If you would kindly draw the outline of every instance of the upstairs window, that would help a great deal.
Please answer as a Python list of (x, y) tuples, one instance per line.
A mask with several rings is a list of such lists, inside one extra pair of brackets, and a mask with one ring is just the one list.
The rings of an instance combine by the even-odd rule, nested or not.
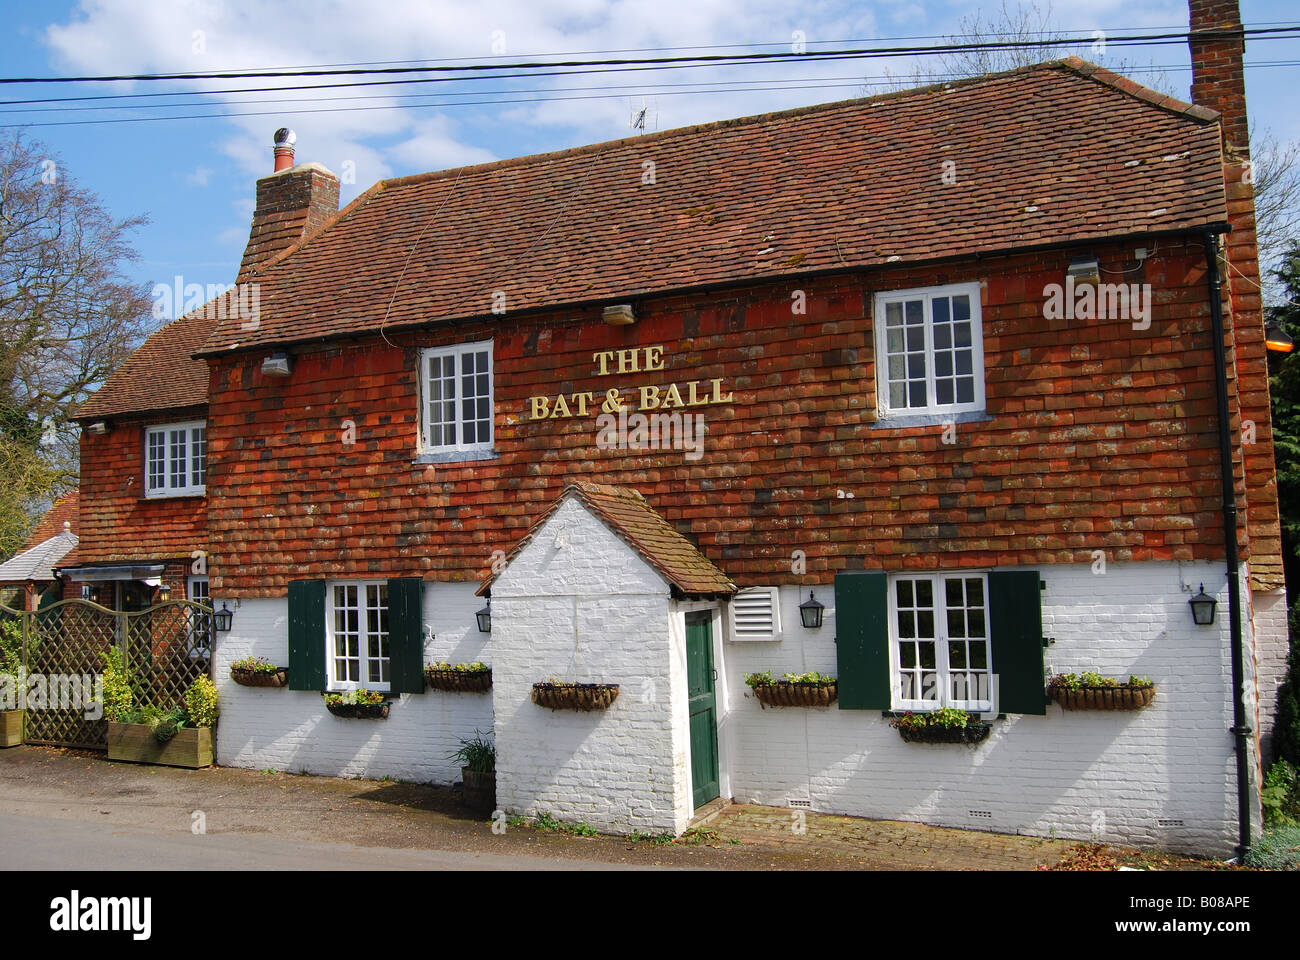
[(433, 453), (491, 451), (493, 443), (493, 369), (491, 341), (432, 348), (422, 352), (421, 363), (422, 412), (421, 421), (421, 446), (423, 451)]
[(912, 290), (883, 292), (876, 295), (874, 320), (880, 417), (884, 418), (917, 414), (943, 414), (982, 411), (984, 407), (984, 368), (979, 284), (973, 283)]
[(145, 461), (146, 497), (160, 497), (200, 495), (205, 493), (206, 471), (206, 424), (201, 421), (172, 424), (146, 428), (145, 439)]

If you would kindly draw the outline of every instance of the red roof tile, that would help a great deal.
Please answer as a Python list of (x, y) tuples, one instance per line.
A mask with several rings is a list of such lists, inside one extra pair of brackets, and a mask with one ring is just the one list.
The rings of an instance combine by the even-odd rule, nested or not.
[(494, 294), (504, 293), (507, 311), (614, 300), (681, 288), (1120, 236), (1192, 229), (1227, 220), (1216, 113), (1169, 99), (1086, 62), (1072, 59), (957, 83), (687, 128), (485, 165), (382, 181), (359, 197), (326, 226), (267, 265), (260, 276), (262, 323), (253, 331), (224, 321), (203, 349), (214, 352), (491, 314)]
[[(566, 499), (574, 495), (683, 595), (724, 595), (734, 593), (737, 588), (728, 577), (650, 506), (639, 492), (624, 487), (586, 482), (575, 482), (566, 487), (512, 548), (507, 556), (507, 564), (517, 556), (533, 536)], [(496, 575), (491, 575), (484, 580), (477, 593), (481, 595), (489, 591)]]
[(193, 355), (217, 325), (214, 302), (165, 326), (150, 336), (80, 409), (75, 417), (80, 420), (165, 409), (174, 409), (204, 405), (208, 398), (209, 375), (206, 361), (194, 359)]
[(19, 552), (28, 550), (64, 532), (64, 522), (70, 523), (70, 533), (79, 534), (79, 519), (80, 489), (74, 489), (58, 499), (42, 518), (29, 536)]

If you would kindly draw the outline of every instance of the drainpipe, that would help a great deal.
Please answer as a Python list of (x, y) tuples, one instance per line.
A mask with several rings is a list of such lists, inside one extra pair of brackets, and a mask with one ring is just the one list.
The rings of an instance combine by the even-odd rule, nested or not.
[(1232, 683), (1233, 726), (1230, 731), (1235, 740), (1239, 839), (1236, 849), (1239, 860), (1244, 857), (1251, 844), (1251, 815), (1248, 740), (1253, 731), (1248, 725), (1244, 698), (1244, 673), (1238, 545), (1238, 511), (1236, 506), (1226, 375), (1225, 331), (1223, 318), (1216, 235), (1208, 230), (1202, 236), (1207, 264), (1207, 282), (1211, 314), (1220, 457), (1223, 526), (1226, 552), (1229, 604), (1230, 648), (1232, 663)]

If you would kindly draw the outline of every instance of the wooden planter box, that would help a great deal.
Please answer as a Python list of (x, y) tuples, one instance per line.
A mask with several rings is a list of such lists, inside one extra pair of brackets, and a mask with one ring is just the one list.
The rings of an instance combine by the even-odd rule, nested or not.
[(426, 668), (425, 675), (428, 685), (432, 688), (447, 691), (483, 693), (489, 691), (492, 685), (492, 670), (473, 672), (430, 668)]
[(477, 772), (462, 767), (463, 800), (466, 805), (476, 810), (483, 811), (490, 811), (495, 809), (495, 771)]
[(214, 763), (212, 728), (181, 727), (167, 743), (158, 743), (149, 724), (108, 723), (108, 759), (197, 769), (210, 766)]
[(14, 710), (0, 711), (0, 748), (6, 748), (21, 745), (23, 741), (23, 710)]
[(273, 672), (243, 669), (231, 667), (230, 676), (237, 684), (252, 687), (270, 687), (275, 688), (288, 686), (288, 667), (279, 667)]
[(572, 683), (554, 684), (535, 683), (532, 687), (531, 700), (540, 706), (556, 709), (570, 709), (584, 711), (607, 709), (617, 698), (619, 693), (619, 684)]
[(333, 704), (326, 701), (326, 709), (333, 715), (341, 718), (356, 719), (388, 719), (391, 702), (385, 702), (378, 704)]
[(963, 727), (926, 726), (922, 727), (897, 727), (904, 742), (915, 743), (960, 744), (977, 744), (987, 739), (991, 730), (991, 724), (982, 722), (972, 722)]
[(1148, 706), (1155, 698), (1156, 690), (1153, 685), (1136, 687), (1128, 684), (1114, 686), (1087, 686), (1074, 690), (1059, 686), (1050, 688), (1049, 693), (1053, 700), (1067, 710), (1136, 710)]
[(759, 684), (752, 687), (754, 695), (762, 705), (783, 706), (826, 706), (836, 702), (838, 695), (838, 682), (794, 682), (781, 680), (768, 684)]

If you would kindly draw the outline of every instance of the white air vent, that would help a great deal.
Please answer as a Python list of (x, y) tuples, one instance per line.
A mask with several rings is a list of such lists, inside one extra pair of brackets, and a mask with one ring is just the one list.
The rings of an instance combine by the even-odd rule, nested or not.
[(734, 595), (730, 603), (731, 617), (731, 639), (735, 641), (769, 641), (779, 639), (780, 631), (780, 622), (778, 598), (778, 587), (756, 587), (743, 590)]
[(1157, 826), (1163, 828), (1180, 828), (1184, 827), (1184, 820), (1175, 818), (1173, 819), (1157, 819)]
[(795, 808), (810, 808), (811, 804), (810, 800), (802, 799), (789, 799), (788, 802), (789, 806)]
[(992, 820), (992, 812), (987, 810), (969, 810), (968, 813), (971, 818)]

